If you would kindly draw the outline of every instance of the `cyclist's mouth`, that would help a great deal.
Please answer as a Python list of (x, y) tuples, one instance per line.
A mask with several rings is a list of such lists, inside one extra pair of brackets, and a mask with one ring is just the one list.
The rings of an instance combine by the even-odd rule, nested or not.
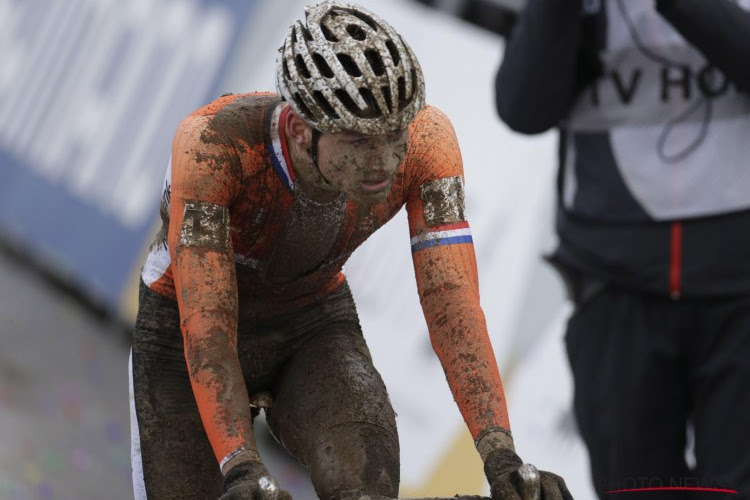
[(369, 181), (362, 181), (361, 183), (363, 190), (371, 193), (380, 191), (388, 187), (391, 181), (390, 177), (381, 180)]

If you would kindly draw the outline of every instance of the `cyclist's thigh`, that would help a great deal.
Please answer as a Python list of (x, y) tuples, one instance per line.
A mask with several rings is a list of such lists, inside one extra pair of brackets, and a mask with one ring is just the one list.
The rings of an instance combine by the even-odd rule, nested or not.
[(273, 408), (268, 413), (268, 422), (276, 436), (289, 451), (311, 469), (312, 480), (318, 494), (323, 499), (335, 498), (348, 491), (393, 497), (397, 496), (399, 480), (399, 451), (395, 417), (382, 379), (375, 368), (360, 329), (353, 303), (351, 320), (339, 318), (319, 331), (303, 344), (283, 369), (276, 386)]
[(131, 457), (133, 464), (133, 482), (137, 500), (146, 497), (150, 500), (215, 500), (220, 494), (221, 478), (217, 464), (204, 431), (193, 395), (184, 358), (182, 337), (179, 328), (179, 315), (176, 304), (141, 285), (141, 297), (132, 346), (132, 367), (131, 420), (135, 425), (132, 430)]

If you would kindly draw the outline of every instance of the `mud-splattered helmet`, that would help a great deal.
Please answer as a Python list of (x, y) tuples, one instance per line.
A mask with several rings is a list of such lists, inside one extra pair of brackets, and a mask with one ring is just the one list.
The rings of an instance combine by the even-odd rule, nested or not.
[(412, 50), (395, 30), (380, 18), (359, 6), (336, 2), (325, 2), (305, 8), (306, 22), (296, 21), (289, 27), (277, 61), (277, 84), (280, 94), (309, 125), (322, 132), (354, 131), (366, 134), (381, 134), (405, 128), (424, 105), (424, 80), (420, 66)]

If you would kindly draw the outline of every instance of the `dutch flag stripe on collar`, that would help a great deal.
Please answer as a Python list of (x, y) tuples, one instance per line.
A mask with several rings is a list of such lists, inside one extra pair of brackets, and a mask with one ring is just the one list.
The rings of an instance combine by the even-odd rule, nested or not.
[(280, 105), (274, 110), (270, 126), (271, 142), (269, 145), (269, 155), (274, 169), (284, 183), (290, 190), (294, 190), (294, 175), (290, 170), (289, 165), (287, 160), (288, 154), (285, 142), (285, 138), (282, 134), (281, 127), (286, 117), (286, 113), (288, 113), (289, 107), (285, 105)]

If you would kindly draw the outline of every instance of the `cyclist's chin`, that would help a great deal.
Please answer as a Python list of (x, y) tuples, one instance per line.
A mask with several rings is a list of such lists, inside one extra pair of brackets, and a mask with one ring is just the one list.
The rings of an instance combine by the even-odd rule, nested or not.
[(357, 202), (363, 205), (376, 205), (385, 202), (391, 191), (391, 183), (387, 187), (381, 190), (375, 191), (371, 191), (359, 189), (354, 192), (349, 193), (350, 197), (354, 199)]

